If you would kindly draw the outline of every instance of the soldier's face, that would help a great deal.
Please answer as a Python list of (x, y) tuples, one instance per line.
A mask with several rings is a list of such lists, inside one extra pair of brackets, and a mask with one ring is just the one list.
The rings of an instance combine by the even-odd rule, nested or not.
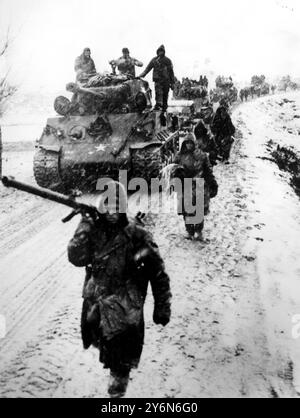
[(224, 110), (222, 110), (221, 113), (221, 118), (224, 119), (225, 119), (226, 115), (226, 111)]
[(118, 223), (118, 222), (120, 218), (120, 214), (117, 210), (115, 206), (107, 206), (106, 212), (105, 214), (106, 220), (110, 223), (114, 224)]
[(91, 53), (90, 50), (85, 50), (84, 52), (84, 56), (87, 58), (90, 58)]
[(194, 144), (189, 142), (189, 143), (186, 144), (186, 148), (188, 151), (192, 151), (194, 148)]
[(204, 142), (202, 137), (201, 137), (197, 139), (198, 144), (201, 149), (204, 145)]

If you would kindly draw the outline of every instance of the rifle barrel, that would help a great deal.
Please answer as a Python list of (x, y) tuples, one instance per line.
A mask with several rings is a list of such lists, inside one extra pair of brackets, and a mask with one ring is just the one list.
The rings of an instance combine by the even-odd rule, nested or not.
[(89, 212), (93, 212), (95, 209), (93, 206), (86, 204), (78, 202), (73, 198), (57, 192), (54, 192), (50, 190), (36, 186), (29, 185), (16, 180), (12, 177), (8, 176), (3, 176), (1, 180), (5, 187), (12, 187), (18, 190), (20, 190), (46, 199), (67, 206), (76, 210), (81, 210)]

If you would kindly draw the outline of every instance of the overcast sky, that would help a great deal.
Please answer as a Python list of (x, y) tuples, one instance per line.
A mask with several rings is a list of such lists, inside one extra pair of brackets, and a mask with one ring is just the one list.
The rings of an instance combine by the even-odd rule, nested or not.
[(131, 55), (143, 61), (145, 65), (153, 57), (158, 46), (163, 43), (166, 48), (166, 54), (172, 59), (176, 75), (180, 78), (185, 75), (199, 77), (200, 73), (208, 73), (212, 71), (216, 74), (232, 75), (238, 80), (246, 80), (256, 73), (264, 73), (271, 77), (288, 73), (294, 76), (300, 76), (300, 9), (299, 0), (162, 0), (34, 0), (0, 0), (0, 27), (2, 31), (10, 23), (15, 39), (5, 64), (11, 68), (11, 77), (22, 84), (23, 89), (38, 89), (46, 87), (50, 90), (63, 89), (66, 83), (74, 79), (73, 65), (75, 57), (79, 55), (84, 47), (90, 46), (98, 71), (109, 70), (108, 60), (119, 57), (123, 46), (130, 48)]

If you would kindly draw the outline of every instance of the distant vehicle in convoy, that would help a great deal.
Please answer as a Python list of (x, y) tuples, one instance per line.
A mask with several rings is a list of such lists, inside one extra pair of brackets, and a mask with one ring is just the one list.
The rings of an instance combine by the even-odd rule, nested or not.
[(268, 83), (264, 82), (261, 86), (261, 95), (266, 95), (270, 94), (270, 85)]
[(195, 112), (194, 103), (192, 100), (176, 99), (178, 100), (172, 99), (174, 100), (169, 100), (168, 107), (168, 113), (173, 123), (173, 130), (178, 130), (181, 132), (190, 131), (192, 126), (192, 122), (195, 117)]
[(210, 93), (210, 98), (213, 103), (216, 103), (221, 101), (225, 101), (229, 104), (233, 104), (238, 98), (238, 91), (236, 87), (235, 87), (231, 77), (218, 76), (215, 82), (216, 86)]
[(293, 81), (289, 75), (288, 75), (281, 78), (278, 83), (277, 89), (282, 92), (283, 91), (294, 90), (298, 90), (300, 87), (300, 86), (297, 82)]
[(149, 181), (152, 177), (157, 177), (162, 166), (171, 161), (177, 149), (179, 133), (174, 127), (174, 121), (170, 117), (151, 110), (151, 92), (146, 81), (125, 75), (96, 75), (83, 86), (75, 83), (68, 83), (66, 89), (73, 94), (72, 99), (62, 96), (55, 98), (54, 108), (60, 116), (48, 119), (42, 134), (36, 145), (36, 152), (34, 158), (34, 174), (36, 181), (39, 186), (55, 190), (89, 189), (94, 190), (98, 178), (105, 176), (112, 178), (117, 178), (120, 169), (127, 170), (129, 177), (141, 177)]
[(269, 83), (266, 82), (266, 77), (263, 75), (259, 76), (257, 75), (253, 75), (251, 79), (251, 84), (250, 89), (252, 98), (255, 96), (259, 97), (261, 96), (270, 94), (271, 87)]
[(169, 106), (168, 111), (171, 116), (173, 121), (177, 119), (180, 136), (183, 137), (188, 132), (193, 132), (194, 128), (200, 120), (208, 126), (212, 121), (214, 114), (213, 106), (209, 99), (208, 88), (208, 78), (200, 76), (200, 80), (198, 81), (190, 79), (186, 77), (182, 79), (182, 83), (176, 80), (173, 97), (173, 100), (169, 101)]
[(206, 105), (208, 98), (208, 92), (207, 83), (202, 82), (190, 79), (186, 77), (182, 79), (182, 82), (177, 81), (175, 84), (175, 87), (173, 96), (175, 101), (185, 100), (192, 101), (195, 115), (199, 115), (201, 111), (202, 107)]

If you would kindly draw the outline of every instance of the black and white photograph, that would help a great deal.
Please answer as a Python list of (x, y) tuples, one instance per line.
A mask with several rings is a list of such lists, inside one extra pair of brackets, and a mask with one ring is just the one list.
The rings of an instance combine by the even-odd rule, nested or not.
[(152, 0), (148, 2), (137, 0), (0, 0), (0, 398), (83, 398), (102, 399), (99, 413), (138, 412), (132, 400), (148, 402), (146, 412), (200, 413), (197, 398), (300, 398), (300, 4), (298, 0)]

